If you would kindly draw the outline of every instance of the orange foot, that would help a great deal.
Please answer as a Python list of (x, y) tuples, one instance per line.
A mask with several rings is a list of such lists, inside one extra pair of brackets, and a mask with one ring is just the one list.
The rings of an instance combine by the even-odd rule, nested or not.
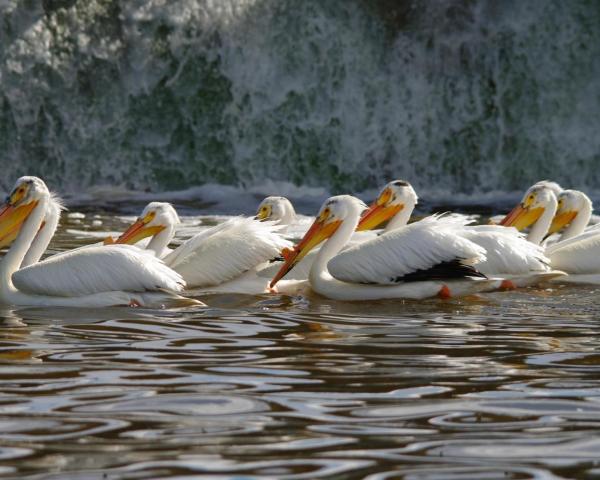
[(506, 279), (502, 281), (500, 285), (500, 289), (505, 290), (513, 290), (517, 288), (517, 287), (513, 281), (509, 280)]
[(443, 285), (440, 289), (438, 293), (438, 297), (442, 299), (448, 299), (452, 297), (451, 291), (447, 285)]

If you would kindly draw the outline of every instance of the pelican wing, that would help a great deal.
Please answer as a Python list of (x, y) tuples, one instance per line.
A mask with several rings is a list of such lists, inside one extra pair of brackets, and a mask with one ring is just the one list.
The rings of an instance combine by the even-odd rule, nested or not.
[(589, 223), (591, 226), (598, 225), (600, 224), (600, 215), (592, 214), (590, 218)]
[(213, 286), (232, 279), (257, 266), (278, 257), (283, 248), (290, 248), (292, 244), (278, 233), (281, 227), (276, 226), (271, 222), (259, 222), (249, 218), (234, 218), (222, 224), (200, 233), (177, 248), (164, 259), (169, 266), (182, 275), (190, 287)]
[(543, 248), (530, 242), (519, 232), (514, 228), (487, 225), (467, 227), (457, 232), (469, 240), (484, 248), (486, 252), (486, 259), (476, 265), (479, 271), (487, 275), (509, 274), (514, 275), (520, 275), (535, 272), (544, 272), (550, 270), (549, 264), (550, 260), (544, 255)]
[(557, 242), (547, 246), (545, 251), (546, 255), (551, 256), (554, 252), (565, 248), (568, 246), (578, 244), (593, 238), (600, 236), (600, 228), (595, 225), (590, 227), (580, 234), (574, 237), (563, 240)]
[(600, 272), (600, 231), (595, 234), (590, 234), (586, 232), (574, 238), (557, 243), (547, 250), (553, 268), (565, 271), (571, 274), (588, 274)]
[(477, 276), (477, 272), (470, 266), (485, 259), (485, 249), (451, 231), (455, 222), (444, 222), (436, 217), (431, 217), (402, 228), (383, 234), (375, 239), (355, 245), (339, 254), (329, 262), (328, 269), (332, 276), (339, 280), (354, 283), (395, 284), (402, 281), (459, 276)]
[(13, 284), (21, 291), (32, 294), (71, 297), (113, 291), (144, 292), (148, 291), (167, 290), (175, 292), (183, 290), (185, 283), (183, 278), (150, 253), (131, 245), (112, 245), (83, 248), (52, 256), (41, 262), (19, 270), (12, 275)]

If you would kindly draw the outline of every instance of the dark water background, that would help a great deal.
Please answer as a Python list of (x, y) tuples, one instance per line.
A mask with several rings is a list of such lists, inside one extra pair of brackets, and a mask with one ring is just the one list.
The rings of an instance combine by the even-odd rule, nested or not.
[[(490, 294), (466, 299), (344, 303), (314, 297), (203, 295), (210, 308), (163, 311), (126, 308), (98, 309), (2, 308), (0, 318), (0, 477), (18, 479), (94, 480), (163, 478), (258, 479), (517, 479), (600, 478), (600, 355), (599, 290), (594, 287), (553, 286)], [(127, 221), (89, 210), (84, 218), (66, 217), (51, 251), (58, 251), (91, 241), (78, 231), (121, 229)], [(185, 217), (184, 236), (202, 218)]]

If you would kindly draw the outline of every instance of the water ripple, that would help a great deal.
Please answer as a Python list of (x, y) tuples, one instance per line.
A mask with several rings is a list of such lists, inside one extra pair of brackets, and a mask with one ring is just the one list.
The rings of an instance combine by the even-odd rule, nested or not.
[(524, 479), (597, 478), (600, 422), (600, 326), (595, 288), (553, 287), (549, 289), (529, 289), (447, 301), (343, 303), (317, 297), (214, 295), (203, 297), (213, 308), (160, 311), (125, 308), (90, 310), (23, 308), (0, 311), (0, 477), (41, 480), (111, 480), (156, 478), (291, 479), (341, 478), (379, 480), (402, 479)]

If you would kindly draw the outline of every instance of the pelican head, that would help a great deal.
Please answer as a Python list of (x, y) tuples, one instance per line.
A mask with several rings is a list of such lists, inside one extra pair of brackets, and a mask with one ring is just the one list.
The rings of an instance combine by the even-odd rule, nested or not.
[(520, 230), (527, 228), (536, 222), (544, 212), (555, 200), (555, 194), (552, 188), (539, 182), (528, 189), (522, 200), (500, 223), (500, 225), (507, 226), (512, 226)]
[(558, 203), (556, 213), (547, 234), (555, 233), (573, 222), (580, 212), (584, 211), (591, 212), (592, 208), (592, 203), (589, 197), (582, 192), (575, 190), (564, 190), (557, 197)]
[(548, 180), (541, 180), (531, 186), (533, 187), (545, 187), (549, 189), (557, 196), (563, 191), (563, 188), (556, 182)]
[(145, 207), (140, 216), (114, 243), (134, 244), (147, 237), (154, 237), (166, 229), (173, 229), (175, 225), (179, 223), (179, 218), (175, 210), (171, 204), (163, 202), (151, 202)]
[[(345, 220), (353, 217), (357, 223), (360, 215), (366, 207), (364, 203), (355, 197), (348, 195), (340, 195), (332, 197), (325, 201), (320, 209), (316, 218), (312, 225), (297, 245), (291, 250), (286, 252), (284, 256), (286, 261), (270, 283), (271, 288), (313, 249), (321, 243), (335, 234)], [(357, 226), (354, 223), (352, 230)]]
[(0, 248), (10, 245), (14, 240), (23, 224), (34, 209), (44, 197), (49, 197), (50, 195), (48, 188), (40, 178), (32, 176), (25, 176), (18, 179), (13, 189), (6, 199), (4, 204), (0, 209)]
[(258, 207), (255, 219), (262, 221), (276, 221), (282, 224), (288, 225), (294, 222), (295, 216), (295, 211), (293, 206), (287, 198), (280, 196), (269, 196), (262, 201)]
[(409, 182), (402, 180), (395, 180), (387, 184), (380, 192), (377, 198), (365, 213), (359, 223), (357, 229), (358, 231), (374, 229), (382, 223), (392, 218), (401, 211), (406, 208), (413, 208), (416, 204), (418, 200), (417, 194)]

